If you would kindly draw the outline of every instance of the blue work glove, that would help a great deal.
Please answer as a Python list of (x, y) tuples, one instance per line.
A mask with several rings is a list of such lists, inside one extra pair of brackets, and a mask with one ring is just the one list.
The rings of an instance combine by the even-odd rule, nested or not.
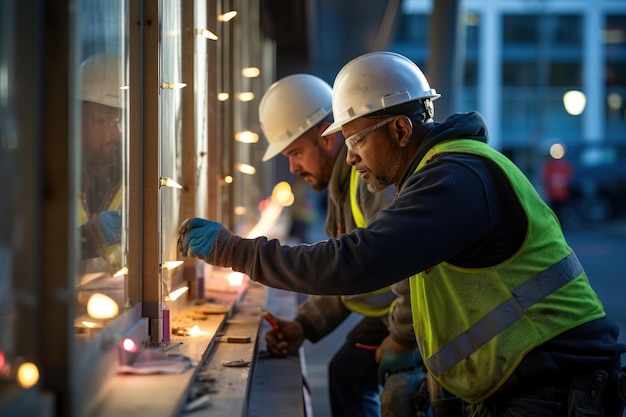
[(222, 224), (200, 218), (189, 218), (184, 221), (179, 228), (178, 250), (181, 255), (185, 257), (198, 257), (212, 264), (211, 260), (215, 258), (213, 253), (215, 249), (215, 241), (219, 231), (223, 229)]
[(94, 248), (101, 248), (120, 243), (121, 241), (121, 225), (122, 221), (121, 214), (119, 210), (102, 211), (95, 217), (89, 220), (84, 226), (84, 231), (85, 235)]
[(422, 363), (420, 354), (418, 350), (407, 351), (392, 349), (386, 349), (380, 361), (378, 371), (378, 379), (380, 384), (384, 386), (386, 380), (389, 375), (399, 372), (408, 371), (412, 370)]

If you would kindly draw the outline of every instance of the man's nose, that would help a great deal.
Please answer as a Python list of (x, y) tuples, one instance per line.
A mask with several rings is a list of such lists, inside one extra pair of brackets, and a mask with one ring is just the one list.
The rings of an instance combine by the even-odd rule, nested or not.
[(360, 158), (359, 157), (357, 153), (349, 149), (347, 151), (346, 160), (347, 164), (352, 166), (356, 164)]
[(302, 168), (300, 164), (294, 161), (290, 158), (289, 163), (290, 172), (293, 174), (296, 174), (302, 170)]

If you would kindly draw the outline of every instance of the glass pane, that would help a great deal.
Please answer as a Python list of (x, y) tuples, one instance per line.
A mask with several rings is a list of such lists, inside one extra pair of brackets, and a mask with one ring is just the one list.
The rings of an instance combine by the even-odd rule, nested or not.
[(606, 133), (607, 139), (614, 141), (625, 141), (624, 132), (626, 132), (626, 15), (614, 15), (607, 16), (604, 37), (604, 43), (606, 59), (605, 79), (606, 94), (605, 101)]
[(577, 15), (543, 15), (503, 15), (502, 35), (503, 39), (502, 48), (502, 100), (501, 125), (507, 126), (507, 141), (511, 146), (529, 144), (538, 145), (544, 141), (557, 139), (565, 142), (578, 140), (582, 127), (582, 118), (567, 113), (563, 104), (563, 95), (569, 90), (582, 90), (582, 55), (583, 45), (580, 33), (582, 28), (582, 17)]
[(162, 43), (161, 69), (163, 88), (161, 95), (160, 116), (160, 154), (161, 178), (173, 180), (172, 186), (167, 186), (163, 181), (160, 194), (161, 204), (161, 263), (165, 267), (162, 271), (163, 294), (164, 298), (172, 291), (178, 289), (180, 282), (176, 274), (178, 270), (171, 268), (176, 264), (167, 264), (177, 260), (176, 244), (177, 244), (180, 209), (180, 191), (176, 186), (181, 180), (182, 130), (182, 94), (185, 82), (182, 78), (182, 36), (182, 17), (180, 3), (174, 2), (163, 2)]
[[(196, 192), (196, 212), (203, 217), (207, 217), (208, 213), (208, 206), (207, 208), (209, 186), (208, 181), (208, 160), (209, 110), (208, 94), (209, 90), (209, 78), (217, 69), (216, 62), (210, 63), (209, 59), (208, 43), (213, 41), (206, 39), (204, 36), (195, 36), (195, 87), (196, 92), (195, 96), (196, 114), (195, 120), (196, 126), (196, 171), (197, 175), (196, 179), (197, 183)], [(195, 6), (196, 28), (204, 28), (208, 27), (207, 16), (207, 4), (205, 1), (195, 0)], [(215, 97), (211, 98), (215, 101)]]
[(76, 81), (78, 137), (76, 146), (80, 147), (80, 170), (77, 220), (80, 255), (77, 282), (77, 314), (75, 325), (78, 334), (86, 336), (106, 325), (128, 307), (127, 279), (139, 279), (126, 274), (124, 268), (127, 264), (127, 235), (126, 231), (128, 183), (128, 92), (127, 43), (127, 4), (125, 0), (113, 0), (105, 2), (93, 0), (82, 0), (78, 17), (80, 60)]

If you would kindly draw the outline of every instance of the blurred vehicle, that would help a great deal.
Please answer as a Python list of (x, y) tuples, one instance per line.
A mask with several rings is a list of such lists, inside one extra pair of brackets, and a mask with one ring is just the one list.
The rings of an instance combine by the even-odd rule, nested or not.
[(619, 217), (626, 217), (626, 145), (620, 147), (616, 145), (598, 144), (600, 145), (586, 145), (577, 149), (569, 149), (568, 153), (574, 169), (574, 175), (570, 187), (570, 197), (563, 211), (561, 219), (565, 226), (581, 223), (596, 223)]

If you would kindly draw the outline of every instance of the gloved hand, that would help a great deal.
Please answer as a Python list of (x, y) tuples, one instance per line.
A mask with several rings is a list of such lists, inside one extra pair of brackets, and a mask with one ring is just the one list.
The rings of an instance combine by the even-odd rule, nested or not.
[(223, 229), (222, 224), (201, 218), (188, 218), (183, 222), (179, 228), (178, 250), (181, 255), (185, 257), (197, 257), (205, 260), (210, 263), (214, 259), (213, 252), (215, 249), (215, 241), (219, 231)]
[(84, 232), (86, 237), (94, 248), (103, 248), (121, 242), (121, 225), (122, 221), (121, 214), (119, 210), (102, 211), (95, 217), (89, 220), (84, 226)]
[(407, 348), (387, 337), (376, 352), (376, 358), (379, 363), (378, 374), (379, 383), (384, 386), (386, 380), (388, 376), (394, 373), (411, 370), (422, 364), (421, 356), (418, 350), (414, 348)]

